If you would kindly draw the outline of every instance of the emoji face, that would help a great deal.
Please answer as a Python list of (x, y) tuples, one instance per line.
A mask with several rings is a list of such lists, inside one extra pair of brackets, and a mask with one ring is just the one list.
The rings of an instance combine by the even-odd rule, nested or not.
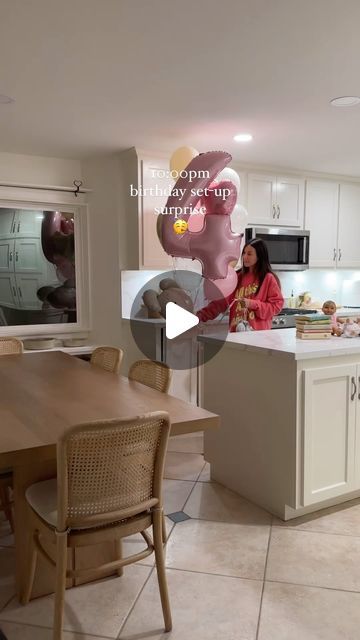
[(188, 227), (188, 223), (185, 220), (179, 219), (175, 221), (173, 225), (173, 228), (176, 234), (180, 235), (185, 233)]

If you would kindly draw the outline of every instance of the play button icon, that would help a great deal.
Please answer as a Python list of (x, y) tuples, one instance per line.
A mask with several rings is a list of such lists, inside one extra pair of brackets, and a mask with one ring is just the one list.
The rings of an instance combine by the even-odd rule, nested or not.
[(171, 340), (184, 333), (198, 324), (199, 324), (199, 318), (195, 315), (189, 312), (173, 302), (168, 302), (166, 305), (166, 338)]

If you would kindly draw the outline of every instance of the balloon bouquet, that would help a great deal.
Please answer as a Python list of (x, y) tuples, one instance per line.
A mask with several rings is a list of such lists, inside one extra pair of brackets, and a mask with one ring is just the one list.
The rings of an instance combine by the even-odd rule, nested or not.
[(202, 266), (202, 273), (205, 279), (204, 290), (205, 297), (210, 300), (231, 295), (237, 284), (237, 276), (234, 266), (238, 263), (242, 235), (241, 230), (244, 226), (247, 213), (237, 200), (240, 189), (240, 179), (237, 173), (227, 166), (233, 157), (224, 151), (212, 151), (200, 154), (192, 147), (182, 147), (173, 154), (170, 164), (171, 170), (179, 175), (165, 206), (164, 213), (159, 214), (157, 221), (157, 230), (160, 242), (166, 253), (176, 258), (198, 259)]
[(37, 293), (38, 297), (47, 305), (54, 308), (66, 310), (70, 322), (76, 321), (76, 290), (75, 286), (74, 225), (73, 218), (58, 211), (44, 211), (41, 233), (42, 250), (47, 260), (55, 265), (57, 277), (62, 284), (56, 287), (45, 286), (40, 288)]

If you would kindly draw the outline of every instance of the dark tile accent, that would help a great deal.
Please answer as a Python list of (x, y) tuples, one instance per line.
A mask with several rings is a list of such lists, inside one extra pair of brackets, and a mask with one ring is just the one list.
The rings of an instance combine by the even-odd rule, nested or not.
[(168, 518), (172, 520), (175, 523), (177, 523), (191, 519), (186, 513), (182, 511), (178, 511), (171, 514), (166, 514)]

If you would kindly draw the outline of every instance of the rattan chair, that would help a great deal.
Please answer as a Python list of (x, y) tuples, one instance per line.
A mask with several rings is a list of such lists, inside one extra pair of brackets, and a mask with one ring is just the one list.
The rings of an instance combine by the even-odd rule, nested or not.
[(157, 361), (145, 360), (139, 360), (132, 364), (129, 371), (128, 378), (138, 382), (164, 393), (167, 393), (170, 385), (172, 374), (172, 370), (165, 364)]
[[(121, 574), (123, 566), (140, 560), (155, 552), (158, 581), (166, 631), (171, 630), (172, 625), (165, 570), (162, 534), (162, 483), (165, 455), (170, 427), (169, 417), (166, 412), (154, 412), (137, 417), (120, 420), (110, 420), (74, 426), (59, 440), (57, 447), (57, 462), (58, 478), (37, 483), (29, 487), (26, 492), (29, 515), (29, 549), (27, 583), (22, 600), (25, 605), (30, 599), (35, 572), (38, 551), (56, 568), (54, 640), (61, 640), (66, 579), (89, 576), (97, 579), (112, 570)], [(117, 559), (97, 568), (67, 570), (67, 549), (111, 541), (116, 541)], [(147, 544), (147, 548), (126, 558), (122, 556), (121, 539), (140, 531)], [(51, 559), (42, 543), (43, 539), (56, 544), (56, 563)], [(153, 531), (153, 540), (146, 530), (151, 526)]]
[(123, 356), (123, 350), (119, 348), (111, 347), (98, 347), (92, 353), (90, 361), (92, 365), (98, 366), (104, 369), (113, 373), (119, 373), (120, 368)]
[(0, 473), (0, 511), (4, 511), (6, 519), (9, 521), (12, 532), (14, 532), (14, 526), (12, 506), (12, 502), (9, 495), (10, 491), (12, 487), (12, 471), (4, 471)]
[(23, 352), (23, 344), (21, 340), (17, 338), (6, 338), (0, 337), (0, 356), (3, 355), (14, 354), (18, 354)]

